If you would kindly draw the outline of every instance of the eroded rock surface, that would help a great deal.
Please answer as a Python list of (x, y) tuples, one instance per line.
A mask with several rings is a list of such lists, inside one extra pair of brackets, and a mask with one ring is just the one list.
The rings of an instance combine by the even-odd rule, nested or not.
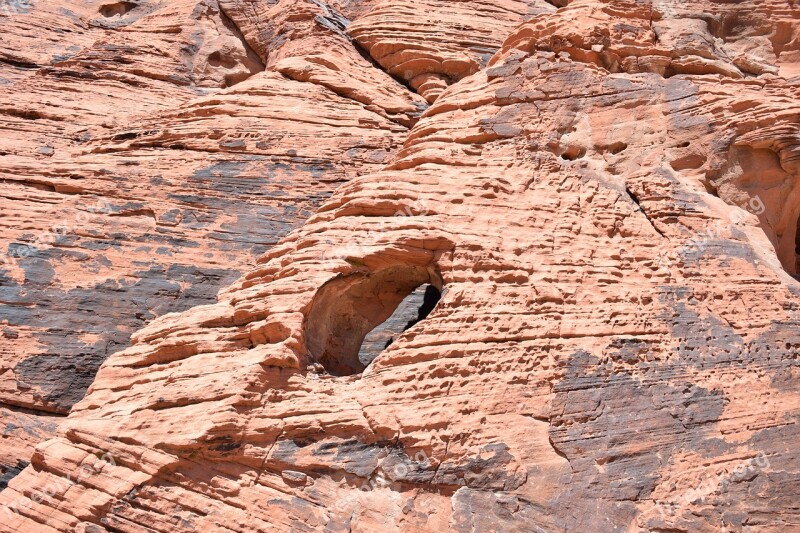
[[(128, 209), (157, 223), (163, 210), (200, 166), (292, 150), (331, 166), (337, 190), (329, 197), (308, 185), (314, 174), (253, 185), (252, 194), (281, 190), (307, 209), (322, 204), (304, 225), (225, 250), (246, 273), (204, 304), (156, 318), (131, 335), (131, 345), (109, 357), (53, 438), (40, 443), (1, 493), (7, 531), (799, 531), (800, 327), (798, 147), (800, 143), (800, 6), (785, 0), (695, 3), (574, 0), (536, 3), (421, 2), (416, 13), (444, 26), (463, 16), (462, 26), (433, 40), (396, 12), (413, 13), (403, 2), (221, 2), (220, 7), (267, 70), (225, 89), (126, 118), (124, 130), (97, 124), (90, 139), (70, 146), (67, 158), (43, 161), (23, 152), (0, 158), (0, 165), (36, 173), (44, 188), (3, 182), (54, 199), (68, 187), (145, 195), (138, 166), (161, 169), (165, 182)], [(443, 294), (431, 313), (393, 341), (362, 373), (357, 364), (361, 341), (416, 289), (428, 283)], [(496, 41), (491, 55), (433, 88), (405, 80), (432, 104), (417, 121), (412, 111), (421, 100), (382, 73), (356, 95), (337, 73), (353, 64), (352, 80), (366, 80), (376, 65), (356, 51), (359, 46), (388, 71), (408, 60), (414, 74), (441, 75), (453, 54), (467, 58)], [(195, 190), (189, 203), (252, 212), (233, 188)], [(39, 269), (6, 278), (33, 286), (75, 276), (76, 265), (58, 261), (48, 282)], [(229, 267), (232, 259), (215, 251), (214, 224), (190, 234), (216, 259), (203, 264)], [(24, 347), (41, 342), (38, 322), (29, 322), (14, 340)], [(33, 218), (30, 196), (8, 197), (9, 212)], [(141, 242), (114, 251), (127, 259), (159, 233), (142, 227)], [(318, 31), (327, 47), (304, 55), (293, 39), (312, 43)], [(296, 98), (310, 105), (288, 113), (269, 104)], [(258, 222), (242, 220), (241, 239), (260, 235)], [(270, 175), (267, 167), (246, 167), (251, 180)], [(283, 237), (248, 268), (247, 257)], [(44, 367), (32, 375), (61, 383)], [(148, 266), (182, 264), (174, 257)], [(111, 262), (123, 277), (126, 261)], [(500, 6), (520, 19), (499, 17)], [(257, 140), (282, 132), (261, 148)]]
[[(336, 67), (339, 77), (368, 67), (376, 71), (373, 92), (394, 95), (385, 109), (331, 90), (323, 81), (284, 76), (279, 69), (267, 67), (217, 1), (141, 2), (104, 3), (86, 1), (66, 8), (47, 2), (2, 4), (0, 67), (1, 84), (0, 191), (4, 215), (0, 220), (0, 404), (62, 416), (84, 395), (102, 361), (130, 344), (131, 334), (153, 318), (215, 301), (217, 291), (240, 276), (261, 254), (309, 216), (342, 182), (385, 166), (425, 107), (422, 99), (370, 64), (344, 61)], [(17, 464), (21, 444), (31, 452), (30, 440), (10, 431), (5, 436), (10, 442), (0, 450), (0, 472)], [(365, 62), (349, 40), (317, 24), (317, 46), (335, 39), (344, 51)], [(28, 423), (12, 410), (3, 410), (2, 422), (17, 427)], [(309, 56), (316, 49), (312, 40), (306, 43)]]

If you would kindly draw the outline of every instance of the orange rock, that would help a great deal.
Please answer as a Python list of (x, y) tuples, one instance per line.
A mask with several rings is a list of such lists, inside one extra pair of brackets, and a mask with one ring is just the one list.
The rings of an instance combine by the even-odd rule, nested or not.
[[(66, 184), (116, 199), (122, 190), (142, 203), (117, 208), (140, 223), (137, 244), (159, 229), (159, 214), (194, 181), (227, 181), (228, 190), (199, 189), (189, 202), (221, 215), (243, 203), (234, 177), (195, 170), (216, 157), (256, 157), (328, 161), (326, 175), (273, 169), (279, 183), (260, 183), (250, 194), (284, 191), (300, 205), (311, 205), (329, 171), (339, 186), (304, 223), (286, 234), (219, 292), (217, 299), (156, 317), (130, 336), (131, 345), (107, 358), (84, 396), (1, 493), (2, 531), (540, 531), (791, 531), (797, 520), (800, 329), (798, 152), (797, 63), (800, 7), (780, 0), (685, 3), (573, 0), (527, 15), (540, 1), (496, 4), (371, 2), (281, 4), (262, 22), (255, 2), (231, 3), (229, 16), (267, 68), (232, 87), (126, 118), (124, 131), (111, 128), (53, 161), (17, 153), (0, 164), (28, 169), (55, 190), (25, 186), (52, 203)], [(361, 342), (415, 290), (428, 284), (442, 293), (431, 312), (399, 335), (367, 365), (362, 358)], [(338, 30), (353, 36), (390, 74), (403, 65), (431, 105), (417, 122), (410, 110), (420, 100), (375, 71), (375, 86), (359, 88), (372, 65), (355, 56)], [(185, 232), (222, 266), (238, 248), (214, 247), (227, 225), (198, 218)], [(31, 196), (8, 196), (9, 212), (38, 221)], [(164, 184), (132, 187), (147, 182), (126, 161), (162, 171)], [(62, 264), (52, 279), (81, 279), (73, 262)], [(41, 271), (23, 269), (16, 283), (42, 284)], [(498, 50), (484, 69), (473, 42)], [(30, 346), (39, 325), (28, 321), (19, 345)], [(135, 262), (145, 254), (129, 244), (115, 252)], [(318, 33), (329, 48), (302, 55)], [(353, 64), (351, 91), (338, 73)], [(92, 169), (88, 183), (70, 176)], [(87, 222), (81, 236), (104, 229)], [(58, 383), (45, 369), (31, 375)], [(486, 42), (475, 29), (495, 28)], [(121, 259), (108, 269), (127, 275)], [(197, 252), (176, 257), (206, 261)], [(430, 36), (449, 23), (456, 29)]]

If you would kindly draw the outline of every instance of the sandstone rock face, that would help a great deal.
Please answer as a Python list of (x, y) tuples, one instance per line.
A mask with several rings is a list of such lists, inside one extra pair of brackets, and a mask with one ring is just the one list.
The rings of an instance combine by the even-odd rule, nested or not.
[[(8, 263), (2, 277), (4, 433), (1, 531), (800, 531), (800, 281), (800, 5), (787, 1), (578, 0), (545, 2), (233, 1), (214, 2), (83, 4), (70, 15), (46, 3), (1, 19), (12, 44), (2, 46), (5, 127), (2, 143), (3, 238), (9, 250), (37, 241), (36, 252)], [(427, 285), (442, 296), (410, 328), (401, 310)], [(65, 29), (75, 56), (54, 60), (46, 21)], [(89, 212), (46, 246), (35, 238), (52, 223)]]
[[(370, 90), (384, 107), (334, 92), (323, 83), (270, 71), (217, 2), (123, 3), (84, 2), (66, 9), (57, 3), (3, 3), (0, 110), (4, 119), (0, 144), (0, 179), (3, 205), (0, 276), (0, 405), (48, 413), (29, 435), (16, 428), (3, 433), (9, 443), (0, 450), (0, 472), (15, 468), (20, 458), (28, 458), (43, 429), (56, 427), (50, 414), (65, 414), (85, 393), (103, 359), (130, 344), (130, 335), (153, 317), (214, 301), (218, 289), (236, 279), (256, 258), (307, 217), (340, 184), (357, 175), (382, 168), (424, 108), (424, 100), (364, 60), (348, 40), (317, 23), (318, 39), (344, 43), (355, 60), (342, 61), (335, 72), (342, 77), (365, 67), (377, 71)], [(3, 410), (3, 421), (11, 428), (28, 427), (30, 412)]]
[[(62, 415), (83, 396), (104, 358), (129, 345), (131, 334), (154, 317), (214, 301), (219, 288), (233, 281), (261, 254), (309, 216), (343, 181), (383, 167), (425, 107), (423, 99), (367, 63), (347, 39), (318, 24), (316, 28), (320, 42), (336, 41), (351, 54), (335, 68), (339, 77), (363, 75), (364, 63), (377, 73), (369, 91), (384, 107), (334, 92), (322, 81), (286, 76), (266, 65), (217, 1), (86, 3), (65, 8), (58, 3), (3, 2), (0, 23), (4, 37), (0, 58), (0, 112), (4, 131), (0, 141), (0, 179), (4, 212), (0, 242), (0, 404)], [(0, 455), (3, 471), (17, 463), (17, 441)], [(4, 422), (21, 427), (26, 420), (4, 411)]]
[(454, 1), (432, 0), (413, 1), (405, 0), (382, 0), (372, 2), (373, 7), (348, 28), (348, 32), (378, 62), (390, 73), (404, 80), (429, 102), (433, 102), (449, 85), (481, 69), (502, 44), (504, 38), (519, 24), (535, 15), (555, 11), (554, 6), (544, 0), (462, 0)]

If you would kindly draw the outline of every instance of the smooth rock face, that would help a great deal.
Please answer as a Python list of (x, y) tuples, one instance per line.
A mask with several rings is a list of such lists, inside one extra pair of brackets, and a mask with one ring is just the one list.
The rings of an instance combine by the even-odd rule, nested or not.
[[(5, 121), (0, 160), (5, 248), (11, 251), (38, 241), (35, 251), (3, 268), (2, 395), (4, 423), (0, 503), (1, 531), (800, 531), (800, 266), (800, 5), (790, 1), (577, 0), (545, 2), (225, 1), (212, 2), (81, 4), (80, 13), (37, 5), (0, 20), (11, 43), (1, 51)], [(426, 284), (442, 292), (433, 310), (362, 368), (362, 339), (392, 316), (407, 296)], [(77, 48), (72, 58), (54, 61), (50, 34), (25, 31), (49, 20), (70, 30), (64, 42)], [(76, 220), (50, 243), (35, 240), (55, 220)]]

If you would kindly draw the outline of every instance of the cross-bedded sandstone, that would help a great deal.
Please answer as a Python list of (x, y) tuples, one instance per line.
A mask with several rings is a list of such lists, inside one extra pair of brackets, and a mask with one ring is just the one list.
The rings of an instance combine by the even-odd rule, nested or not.
[[(21, 510), (5, 526), (8, 531), (207, 531), (445, 531), (739, 531), (790, 531), (798, 527), (798, 355), (800, 351), (799, 289), (790, 251), (798, 230), (797, 179), (799, 8), (786, 1), (701, 3), (573, 0), (517, 26), (490, 62), (442, 91), (388, 159), (341, 185), (303, 225), (290, 232), (214, 302), (158, 318), (132, 335), (132, 346), (110, 357), (54, 438), (38, 446), (28, 467), (11, 480), (0, 501)], [(425, 283), (441, 289), (442, 297), (428, 317), (401, 335), (361, 373), (353, 373), (353, 342), (386, 317), (402, 297)], [(261, 85), (275, 76), (262, 73), (224, 92), (175, 113), (187, 122), (139, 137), (132, 143), (186, 143), (186, 150), (213, 146), (202, 122), (224, 105), (234, 117), (242, 100), (258, 106)], [(384, 7), (366, 2), (334, 8), (341, 13), (368, 29)], [(398, 123), (377, 112), (390, 131)], [(82, 465), (93, 475), (75, 478)]]

